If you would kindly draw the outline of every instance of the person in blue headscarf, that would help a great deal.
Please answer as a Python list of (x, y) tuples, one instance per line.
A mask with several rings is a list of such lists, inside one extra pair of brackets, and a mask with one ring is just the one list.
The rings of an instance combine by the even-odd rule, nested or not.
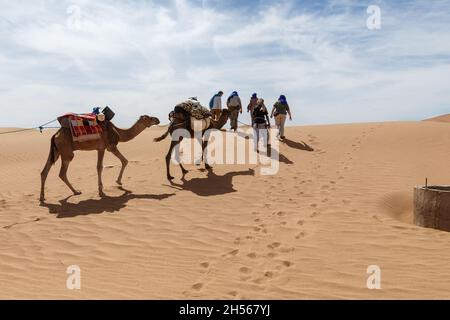
[(278, 131), (277, 137), (281, 139), (285, 139), (284, 133), (286, 118), (288, 114), (291, 121), (292, 117), (288, 102), (285, 96), (286, 95), (280, 95), (279, 99), (278, 100), (274, 105), (271, 114), (271, 118), (275, 117), (275, 123), (277, 127)]
[(238, 91), (233, 91), (227, 100), (227, 107), (229, 111), (230, 125), (232, 130), (236, 131), (238, 126), (238, 118), (240, 112), (242, 115), (242, 105), (241, 100), (237, 92)]
[(254, 119), (253, 112), (254, 110), (257, 105), (258, 100), (257, 93), (253, 93), (250, 99), (250, 101), (247, 108), (247, 112), (250, 112), (252, 125), (252, 127), (254, 123)]

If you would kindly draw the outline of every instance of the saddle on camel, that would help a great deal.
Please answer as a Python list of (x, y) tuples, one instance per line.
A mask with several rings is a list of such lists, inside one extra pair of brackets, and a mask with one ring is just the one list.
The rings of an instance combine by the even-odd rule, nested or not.
[(211, 122), (210, 122), (212, 114), (209, 109), (202, 106), (195, 96), (185, 101), (180, 103), (174, 107), (174, 109), (169, 115), (169, 121), (172, 122), (180, 113), (184, 115), (182, 120), (186, 122), (186, 130), (193, 130), (204, 131), (210, 126)]
[(104, 130), (106, 130), (107, 121), (111, 121), (115, 115), (115, 114), (109, 107), (105, 107), (102, 112), (95, 112), (95, 111), (100, 109), (95, 107), (93, 113), (81, 114), (68, 113), (57, 118), (62, 128), (69, 128), (72, 135), (72, 140), (75, 142), (81, 142), (100, 139), (102, 134)]
[(67, 177), (68, 168), (74, 157), (74, 152), (78, 150), (91, 151), (98, 151), (97, 167), (99, 196), (104, 196), (102, 179), (103, 161), (106, 150), (115, 155), (121, 162), (122, 166), (117, 180), (117, 184), (122, 185), (122, 179), (125, 168), (129, 161), (122, 155), (117, 146), (119, 142), (127, 142), (133, 139), (147, 128), (160, 123), (159, 119), (145, 115), (141, 116), (131, 128), (127, 129), (122, 129), (115, 126), (111, 121), (114, 116), (114, 112), (106, 106), (100, 114), (99, 109), (94, 109), (93, 113), (80, 115), (71, 113), (58, 117), (61, 127), (51, 138), (50, 150), (48, 158), (44, 168), (41, 173), (41, 189), (40, 200), (45, 201), (45, 183), (49, 172), (53, 164), (61, 157), (61, 167), (59, 176), (74, 194), (77, 195), (81, 193), (72, 186)]

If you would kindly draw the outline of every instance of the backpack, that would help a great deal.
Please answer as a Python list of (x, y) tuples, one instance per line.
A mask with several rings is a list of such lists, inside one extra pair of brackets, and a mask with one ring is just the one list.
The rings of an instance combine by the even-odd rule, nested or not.
[(214, 95), (210, 100), (209, 104), (209, 108), (212, 109), (213, 109), (214, 105), (214, 100), (217, 95)]

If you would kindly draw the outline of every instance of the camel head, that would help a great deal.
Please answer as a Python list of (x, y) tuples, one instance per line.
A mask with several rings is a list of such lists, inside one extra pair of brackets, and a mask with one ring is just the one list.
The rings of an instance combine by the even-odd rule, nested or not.
[(158, 125), (160, 123), (159, 119), (155, 117), (151, 117), (147, 115), (143, 115), (139, 118), (139, 122), (141, 122), (146, 128), (150, 127), (154, 125)]
[(216, 121), (212, 120), (211, 123), (213, 128), (220, 129), (226, 124), (229, 118), (229, 115), (230, 113), (228, 109), (222, 109), (221, 115), (219, 119)]

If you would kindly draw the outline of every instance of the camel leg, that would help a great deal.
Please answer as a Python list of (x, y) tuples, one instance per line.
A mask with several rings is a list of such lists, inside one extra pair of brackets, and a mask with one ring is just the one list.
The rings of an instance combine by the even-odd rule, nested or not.
[(50, 151), (47, 161), (41, 173), (41, 187), (40, 200), (41, 202), (45, 201), (45, 185), (48, 174), (51, 169), (51, 168), (55, 162), (56, 162), (60, 155), (55, 143), (55, 136), (57, 135), (54, 135), (51, 140), (51, 144)]
[(166, 159), (165, 157), (166, 162), (167, 178), (169, 180), (173, 180), (174, 178), (174, 177), (170, 175), (170, 162), (173, 149), (181, 142), (179, 141), (171, 141), (171, 143), (167, 154), (166, 155)]
[(202, 148), (202, 156), (204, 157), (205, 167), (208, 170), (212, 169), (211, 168), (211, 167), (208, 163), (207, 158), (205, 152), (205, 151), (207, 148), (208, 144), (208, 140), (204, 140), (206, 141), (203, 141)]
[(105, 153), (105, 149), (101, 149), (99, 150), (98, 151), (97, 172), (98, 174), (98, 184), (99, 196), (101, 197), (105, 196), (104, 192), (103, 191), (102, 174), (103, 168), (103, 162)]
[(188, 170), (185, 169), (181, 163), (179, 165), (181, 169), (183, 177), (188, 173)]
[[(180, 160), (180, 162), (179, 165), (181, 169), (182, 173), (183, 178), (188, 172), (189, 171), (185, 169), (182, 164)], [(183, 139), (183, 137), (182, 135), (179, 139), (179, 142), (180, 144)]]
[(42, 203), (45, 199), (45, 183), (49, 172), (53, 164), (51, 160), (52, 159), (48, 159), (46, 163), (44, 168), (41, 173), (41, 187), (40, 200)]
[(128, 161), (120, 152), (117, 148), (114, 149), (110, 151), (121, 161), (122, 165), (121, 170), (119, 174), (118, 178), (116, 182), (118, 185), (122, 185), (122, 180), (123, 174), (127, 165), (128, 165)]
[(81, 193), (82, 192), (78, 191), (72, 186), (67, 177), (67, 173), (69, 165), (73, 158), (73, 155), (70, 156), (72, 157), (66, 158), (62, 158), (62, 161), (61, 168), (59, 176), (69, 188), (73, 193), (75, 195), (80, 195)]

